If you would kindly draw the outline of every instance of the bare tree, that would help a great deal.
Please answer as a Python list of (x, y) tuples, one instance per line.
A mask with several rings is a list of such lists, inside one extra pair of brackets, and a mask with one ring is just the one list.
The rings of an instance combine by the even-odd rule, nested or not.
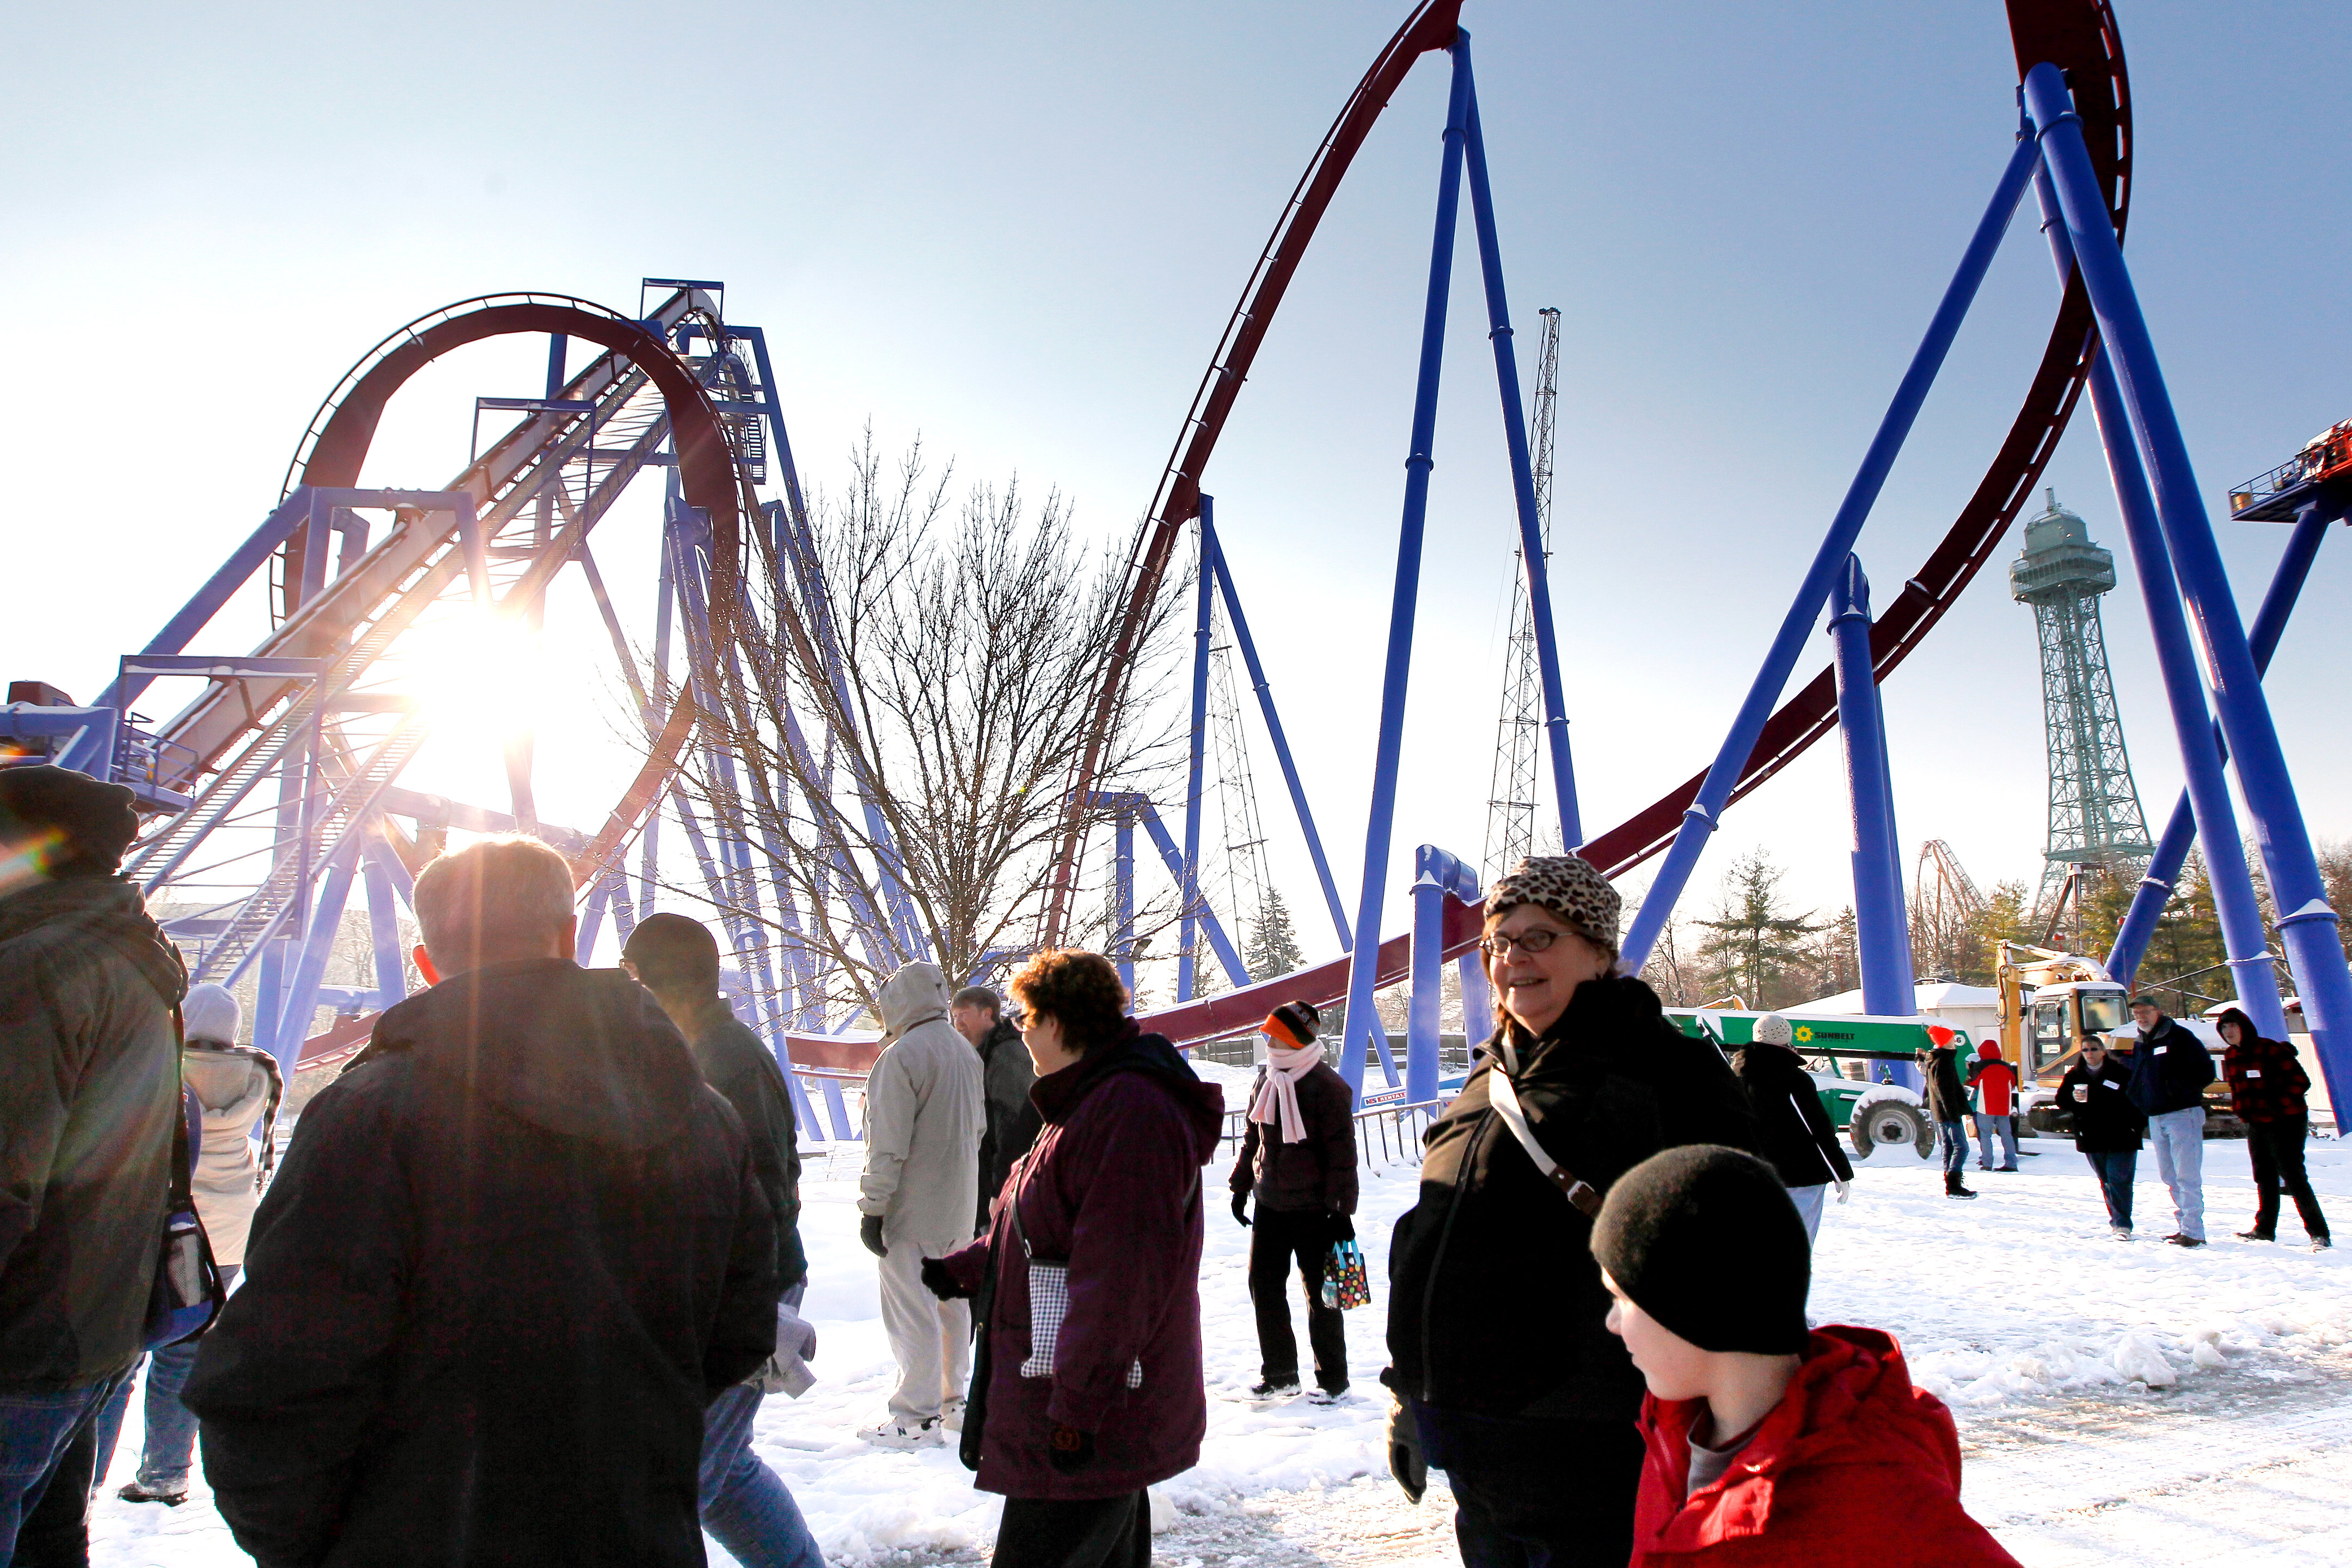
[[(975, 485), (951, 504), (952, 464), (931, 472), (917, 443), (888, 474), (869, 433), (851, 456), (849, 484), (837, 499), (816, 498), (805, 521), (777, 508), (756, 536), (745, 597), (726, 646), (702, 653), (696, 680), (706, 740), (686, 761), (687, 788), (736, 869), (726, 874), (739, 952), (764, 942), (779, 971), (803, 973), (786, 1005), (872, 1007), (877, 984), (906, 959), (929, 952), (953, 982), (998, 972), (1030, 948), (1076, 763), (1087, 742), (1095, 678), (1108, 652), (1124, 597), (1123, 560), (1083, 545), (1058, 490), (1031, 510), (1018, 481)], [(1163, 613), (1148, 630), (1146, 665), (1107, 737), (1102, 776), (1132, 790), (1153, 781), (1171, 754)], [(1100, 942), (1109, 930), (1107, 910), (1067, 939)], [(1158, 929), (1171, 911), (1139, 910), (1139, 933)], [(1108, 821), (1111, 809), (1100, 797), (1086, 805), (1089, 823)]]

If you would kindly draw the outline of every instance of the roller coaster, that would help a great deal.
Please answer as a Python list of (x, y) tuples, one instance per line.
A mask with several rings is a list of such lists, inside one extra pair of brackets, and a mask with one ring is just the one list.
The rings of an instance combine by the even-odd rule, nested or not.
[[(1134, 961), (1135, 827), (1150, 832), (1178, 892), (1185, 960), (1176, 1001), (1148, 1022), (1188, 1046), (1247, 1030), (1279, 998), (1348, 1003), (1341, 1069), (1356, 1086), (1377, 1060), (1396, 1100), (1435, 1099), (1438, 966), (1460, 963), (1466, 1015), (1484, 1012), (1476, 871), (1433, 845), (1416, 856), (1412, 931), (1381, 941), (1458, 211), (1467, 185), (1542, 687), (1546, 753), (1561, 838), (1613, 878), (1663, 856), (1624, 946), (1629, 966), (1644, 961), (1725, 812), (1835, 729), (1845, 743), (1866, 1010), (1908, 1016), (1912, 978), (1877, 689), (1974, 581), (2025, 502), (2088, 390), (2149, 616), (2189, 786), (2108, 963), (2127, 982), (2191, 840), (2205, 847), (2241, 996), (2263, 1032), (2284, 1037), (2284, 1016), (2222, 767), (2236, 766), (2299, 993), (2333, 1091), (2352, 1090), (2352, 983), (2260, 679), (2321, 538), (2352, 497), (2299, 469), (2251, 485), (2296, 531), (2251, 637), (2240, 619), (2121, 247), (2134, 182), (2130, 92), (2118, 26), (2106, 0), (2008, 0), (2021, 115), (1988, 203), (1720, 746), (1707, 765), (1624, 821), (1588, 834), (1581, 821), (1482, 122), (1460, 0), (1425, 0), (1387, 42), (1332, 122), (1279, 216), (1201, 380), (1130, 552), (1117, 641), (1097, 673), (1090, 735), (1069, 786), (1034, 945), (1063, 941), (1089, 868), (1107, 876), (1123, 965)], [(741, 675), (759, 638), (788, 638), (810, 668), (839, 668), (828, 596), (763, 333), (726, 319), (719, 283), (648, 279), (634, 316), (567, 296), (507, 293), (449, 304), (388, 334), (334, 387), (301, 437), (274, 508), (91, 703), (20, 681), (0, 722), (13, 750), (131, 783), (152, 816), (125, 864), (203, 979), (257, 982), (257, 1040), (290, 1068), (331, 1064), (363, 1041), (373, 1016), (406, 992), (397, 921), (413, 877), (448, 830), (535, 832), (572, 861), (585, 961), (608, 921), (624, 933), (659, 897), (663, 833), (681, 834), (733, 944), (742, 1001), (793, 1075), (805, 1126), (821, 1099), (835, 1136), (853, 1136), (839, 1086), (873, 1051), (826, 1015), (819, 949), (800, 938), (817, 911), (782, 872), (782, 848), (730, 802), (782, 785), (735, 773), (712, 696)], [(1350, 921), (1307, 804), (1203, 486), (1255, 356), (1349, 167), (1408, 73), (1436, 54), (1451, 73), (1361, 883)], [(505, 811), (403, 786), (436, 726), (412, 689), (423, 651), (486, 628), (533, 624), (557, 591), (586, 595), (608, 636), (638, 769), (601, 822), (568, 828), (540, 817), (528, 728), (504, 741)], [(2052, 323), (2008, 430), (1939, 542), (1874, 616), (1855, 545), (1881, 488), (2029, 186), (2060, 279)], [(1241, 651), (1344, 953), (1333, 962), (1253, 982), (1202, 893), (1201, 825), (1213, 595)], [(541, 393), (477, 402), (513, 423), (436, 490), (362, 488), (362, 471), (389, 399), (425, 366), (463, 345), (516, 335), (549, 345)], [(1101, 773), (1161, 595), (1175, 590), (1189, 533), (1198, 600), (1191, 754), (1181, 847), (1145, 794)], [(868, 776), (846, 776), (834, 795), (798, 803), (819, 824), (862, 811), (871, 833), (831, 836), (829, 897), (877, 966), (929, 955)], [(637, 480), (656, 474), (663, 492), (655, 561), (617, 576), (601, 568), (590, 537)], [(266, 583), (272, 629), (248, 654), (191, 652), (226, 605)], [(374, 984), (332, 986), (323, 979), (356, 882), (365, 891)], [(1413, 1012), (1402, 1068), (1373, 1017), (1376, 991), (1411, 978)], [(789, 743), (830, 756), (851, 710), (824, 702)], [(653, 587), (652, 648), (631, 642), (614, 594)], [(1788, 687), (1825, 609), (1835, 656), (1791, 695)], [(160, 682), (195, 682), (195, 695), (161, 721), (133, 710)], [(1198, 995), (1195, 927), (1235, 988)], [(730, 784), (695, 801), (680, 784), (689, 765)], [(341, 1021), (310, 1036), (321, 1005)]]

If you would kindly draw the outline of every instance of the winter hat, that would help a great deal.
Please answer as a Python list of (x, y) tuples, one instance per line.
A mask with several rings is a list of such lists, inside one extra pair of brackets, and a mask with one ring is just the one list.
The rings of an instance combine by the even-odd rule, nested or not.
[(2000, 1047), (1996, 1042), (1988, 1040), (1979, 1045), (1978, 1053), (1980, 1058), (1988, 1060), (1999, 1059), (2001, 1055)]
[(240, 1002), (226, 987), (211, 982), (191, 986), (182, 1005), (185, 1040), (229, 1047), (236, 1044), (242, 1028), (243, 1010)]
[(1310, 1004), (1300, 1001), (1290, 1001), (1271, 1011), (1260, 1029), (1278, 1044), (1287, 1043), (1287, 1048), (1303, 1048), (1316, 1044), (1319, 1021), (1319, 1010)]
[(1804, 1225), (1772, 1167), (1747, 1152), (1717, 1145), (1688, 1145), (1667, 1150), (1638, 1164), (1612, 1185), (1591, 1231), (1591, 1250), (1622, 1292), (1668, 1330), (1703, 1350), (1768, 1354), (1802, 1353), (1809, 1340), (1804, 1308), (1809, 1291), (1811, 1247)]
[(1787, 1047), (1793, 1043), (1793, 1029), (1789, 1020), (1776, 1013), (1769, 1013), (1759, 1017), (1752, 1023), (1750, 1037), (1752, 1042)]
[(0, 768), (0, 846), (14, 854), (22, 843), (55, 835), (63, 841), (43, 858), (46, 868), (55, 876), (111, 877), (140, 828), (132, 791), (121, 784), (100, 782), (85, 773), (47, 764)]
[(1576, 855), (1526, 857), (1511, 873), (1496, 880), (1488, 890), (1486, 913), (1490, 919), (1518, 904), (1534, 904), (1552, 911), (1571, 930), (1615, 952), (1617, 949), (1622, 898), (1595, 868)]
[(2162, 1011), (2162, 1004), (2154, 994), (2143, 993), (2133, 995), (2129, 1000), (2128, 1006), (2135, 1007), (2144, 1005)]

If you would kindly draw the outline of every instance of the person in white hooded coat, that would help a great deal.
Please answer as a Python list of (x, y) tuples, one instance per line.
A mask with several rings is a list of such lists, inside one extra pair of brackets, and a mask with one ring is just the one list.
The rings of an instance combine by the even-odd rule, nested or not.
[[(234, 1285), (241, 1271), (246, 1245), (270, 1155), (269, 1138), (282, 1088), (276, 1061), (266, 1053), (236, 1044), (242, 1026), (242, 1005), (220, 984), (192, 985), (183, 1005), (185, 1047), (182, 1057), (184, 1082), (201, 1103), (201, 1144), (196, 1153), (191, 1193), (225, 1285)], [(180, 1397), (202, 1340), (190, 1340), (155, 1352), (145, 1365), (142, 1454), (136, 1474), (117, 1494), (127, 1501), (177, 1505), (186, 1495), (197, 1423)], [(97, 1472), (102, 1479), (114, 1450), (130, 1399), (132, 1379), (125, 1377), (111, 1398), (98, 1428)]]
[(860, 1435), (884, 1446), (914, 1446), (960, 1426), (969, 1373), (971, 1331), (969, 1302), (939, 1300), (919, 1278), (923, 1258), (940, 1258), (971, 1241), (977, 1201), (977, 1156), (985, 1123), (982, 1068), (977, 1055), (949, 1021), (950, 990), (937, 964), (915, 961), (887, 980), (877, 997), (887, 1042), (867, 1079), (865, 1111), (866, 1152), (860, 1194), (861, 1240), (879, 1259), (881, 1313), (900, 1374), (885, 1423)]

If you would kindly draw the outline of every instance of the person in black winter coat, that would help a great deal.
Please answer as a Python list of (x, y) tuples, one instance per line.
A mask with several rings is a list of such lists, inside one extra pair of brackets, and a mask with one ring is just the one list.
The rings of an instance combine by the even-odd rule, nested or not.
[(1548, 1562), (1564, 1568), (1621, 1568), (1631, 1553), (1633, 1508), (1644, 1456), (1634, 1426), (1645, 1387), (1622, 1343), (1604, 1325), (1610, 1301), (1588, 1243), (1601, 1195), (1619, 1175), (1665, 1146), (1703, 1142), (1756, 1150), (1756, 1124), (1740, 1085), (1715, 1047), (1675, 1029), (1646, 984), (1614, 973), (1620, 899), (1594, 868), (1575, 856), (1530, 858), (1489, 890), (1483, 948), (1500, 1004), (1496, 1027), (1460, 1093), (1426, 1134), (1419, 1203), (1398, 1221), (1391, 1242), (1387, 1383), (1400, 1398), (1391, 1462), (1410, 1493), (1426, 1465), (1447, 1471), (1457, 1503), (1456, 1531), (1465, 1563)]
[(96, 1456), (95, 1427), (113, 1391), (139, 1361), (163, 1227), (182, 1084), (173, 1015), (187, 987), (182, 960), (116, 867), (139, 829), (131, 790), (71, 770), (37, 764), (0, 770), (0, 854), (13, 869), (0, 892), (0, 1562), (87, 1560), (86, 1510)]
[(1230, 1180), (1234, 1217), (1247, 1227), (1245, 1206), (1255, 1193), (1256, 1222), (1251, 1239), (1248, 1277), (1261, 1350), (1263, 1377), (1252, 1394), (1263, 1400), (1296, 1394), (1300, 1386), (1298, 1355), (1286, 1297), (1294, 1263), (1304, 1283), (1319, 1404), (1343, 1395), (1349, 1384), (1342, 1310), (1323, 1301), (1322, 1291), (1333, 1247), (1355, 1237), (1351, 1217), (1358, 1195), (1352, 1092), (1327, 1062), (1316, 1032), (1320, 1015), (1308, 1004), (1292, 1002), (1274, 1009), (1260, 1031), (1268, 1043), (1268, 1060), (1253, 1089), (1244, 1133)]
[(2164, 1015), (2151, 994), (2133, 997), (2130, 1009), (2139, 1032), (2129, 1065), (2128, 1094), (2147, 1121), (2159, 1176), (2174, 1199), (2177, 1229), (2164, 1239), (2169, 1244), (2189, 1248), (2205, 1246), (2201, 1166), (2206, 1120), (2204, 1089), (2219, 1076), (2205, 1041)]
[(2129, 1070), (2112, 1058), (2102, 1037), (2087, 1034), (2081, 1038), (2078, 1057), (2062, 1078), (2056, 1095), (2057, 1108), (2071, 1119), (2078, 1148), (2098, 1176), (2113, 1234), (2120, 1240), (2132, 1236), (2133, 1187), (2137, 1152), (2142, 1145), (2143, 1119), (2127, 1093)]
[(950, 999), (950, 1025), (971, 1045), (982, 1061), (984, 1123), (979, 1148), (979, 1179), (975, 1234), (985, 1234), (993, 1203), (1013, 1166), (1033, 1147), (1043, 1123), (1030, 1094), (1037, 1078), (1018, 1026), (1003, 1014), (1003, 1000), (990, 987), (965, 986)]
[(570, 868), (535, 841), (491, 839), (436, 861), (415, 884), (427, 991), (384, 1012), (365, 1051), (306, 1108), (282, 1167), (255, 1216), (243, 1284), (205, 1340), (183, 1398), (200, 1418), (207, 1480), (239, 1544), (264, 1568), (504, 1564), (700, 1565), (697, 1479), (706, 1405), (766, 1362), (775, 1344), (775, 1232), (738, 1115), (698, 1073), (686, 1045), (649, 993), (620, 973), (574, 964)]
[(1793, 1031), (1787, 1018), (1769, 1013), (1754, 1021), (1750, 1043), (1733, 1056), (1733, 1066), (1756, 1113), (1761, 1152), (1775, 1168), (1806, 1225), (1809, 1239), (1817, 1235), (1827, 1189), (1833, 1185), (1843, 1203), (1853, 1177), (1852, 1166), (1802, 1060), (1790, 1047)]
[(1958, 1067), (1958, 1042), (1950, 1030), (1930, 1025), (1931, 1046), (1916, 1054), (1926, 1081), (1927, 1108), (1937, 1127), (1944, 1168), (1946, 1194), (1957, 1198), (1974, 1198), (1977, 1194), (1963, 1184), (1962, 1174), (1969, 1152), (1966, 1122), (1970, 1110), (1967, 1091)]

